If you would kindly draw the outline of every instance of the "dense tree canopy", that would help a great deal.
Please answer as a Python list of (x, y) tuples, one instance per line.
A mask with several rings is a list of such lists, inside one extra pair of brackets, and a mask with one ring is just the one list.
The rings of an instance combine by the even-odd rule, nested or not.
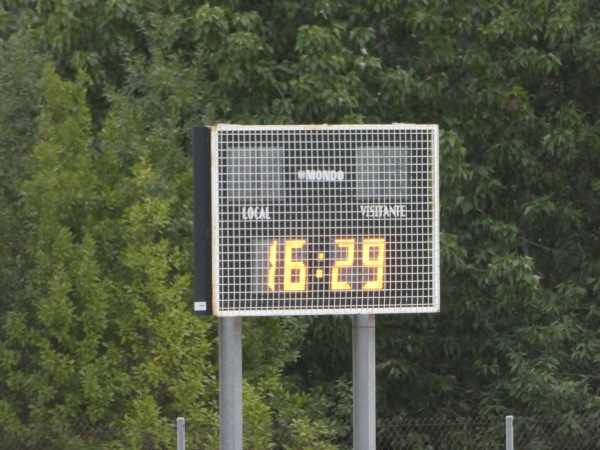
[[(377, 318), (378, 408), (379, 417), (447, 415), (596, 413), (600, 397), (599, 369), (600, 195), (600, 4), (594, 0), (416, 0), (212, 1), (7, 0), (0, 7), (0, 224), (2, 228), (0, 284), (0, 426), (79, 421), (148, 426), (183, 414), (199, 425), (215, 425), (215, 321), (191, 317), (191, 126), (215, 123), (372, 123), (407, 122), (441, 124), (442, 313), (431, 316), (381, 316)], [(244, 344), (247, 422), (268, 431), (247, 438), (277, 442), (279, 427), (294, 422), (299, 447), (325, 445), (327, 435), (349, 421), (350, 328), (347, 316), (246, 320)]]

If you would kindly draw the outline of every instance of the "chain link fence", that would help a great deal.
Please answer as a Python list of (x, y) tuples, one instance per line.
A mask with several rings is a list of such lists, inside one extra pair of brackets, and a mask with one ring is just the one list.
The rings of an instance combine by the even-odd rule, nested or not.
[[(377, 450), (456, 450), (473, 449), (588, 450), (600, 450), (600, 419), (596, 417), (577, 416), (545, 417), (516, 417), (509, 431), (507, 418), (439, 419), (403, 419), (378, 422), (377, 427)], [(75, 425), (63, 428), (36, 426), (0, 427), (0, 449), (13, 450), (89, 450), (93, 449), (166, 450), (199, 450), (219, 448), (219, 430), (215, 427), (196, 427), (184, 424), (180, 418), (179, 427), (174, 423), (144, 430), (128, 428), (117, 429), (100, 425)], [(245, 448), (249, 450), (288, 450), (295, 449), (352, 450), (352, 427), (339, 427), (332, 433), (322, 435), (318, 441), (300, 444), (293, 438), (294, 430), (281, 429), (271, 434), (270, 442), (253, 443), (252, 439), (246, 439), (246, 435), (253, 434), (252, 430), (244, 429)], [(510, 444), (506, 433), (514, 434), (514, 443), (511, 435)]]

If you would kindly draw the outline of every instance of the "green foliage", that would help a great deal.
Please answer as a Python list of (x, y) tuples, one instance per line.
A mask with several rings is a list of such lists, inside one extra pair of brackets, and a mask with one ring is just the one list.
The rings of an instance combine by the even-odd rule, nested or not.
[[(177, 244), (162, 237), (171, 215), (172, 184), (149, 161), (153, 146), (139, 146), (134, 167), (111, 174), (112, 180), (103, 179), (103, 174), (118, 169), (120, 157), (113, 146), (126, 134), (133, 140), (143, 131), (133, 126), (118, 130), (123, 112), (117, 110), (93, 148), (89, 114), (84, 88), (85, 78), (76, 84), (62, 82), (51, 68), (46, 68), (39, 85), (45, 100), (40, 117), (40, 138), (27, 165), (27, 176), (22, 184), (23, 208), (19, 211), (27, 228), (26, 255), (31, 269), (24, 273), (24, 291), (7, 314), (3, 324), (2, 359), (3, 423), (35, 423), (59, 427), (73, 421), (108, 424), (124, 428), (154, 430), (181, 414), (197, 426), (214, 424), (215, 418), (211, 405), (215, 384), (214, 368), (210, 363), (211, 347), (206, 337), (210, 324), (196, 320), (188, 314), (185, 298), (189, 292), (190, 276), (178, 270), (182, 258)], [(159, 433), (154, 437), (159, 443), (172, 436)], [(134, 447), (139, 445), (134, 441), (124, 440)]]
[[(440, 123), (441, 183), (442, 312), (435, 316), (377, 317), (378, 405), (380, 417), (585, 412), (598, 405), (598, 332), (600, 179), (599, 118), (600, 9), (596, 1), (453, 1), (370, 0), (360, 4), (343, 0), (301, 2), (63, 1), (25, 2), (5, 2), (0, 10), (0, 84), (2, 135), (0, 139), (0, 219), (7, 238), (0, 246), (0, 257), (12, 261), (1, 269), (3, 294), (0, 351), (0, 423), (15, 425), (35, 421), (59, 424), (75, 417), (131, 425), (157, 424), (180, 413), (198, 424), (215, 424), (214, 328), (212, 321), (189, 318), (191, 207), (190, 128), (197, 123), (423, 122)], [(269, 431), (246, 436), (248, 446), (280, 446), (289, 430), (297, 447), (324, 446), (332, 429), (344, 435), (343, 420), (349, 421), (350, 321), (340, 317), (249, 319), (244, 332), (246, 422)], [(35, 85), (45, 51), (67, 83), (47, 70), (40, 85), (45, 99), (41, 114)]]
[(19, 278), (19, 268), (24, 262), (21, 254), (23, 247), (20, 237), (21, 224), (14, 213), (14, 206), (19, 200), (17, 181), (21, 175), (30, 152), (30, 148), (37, 138), (37, 119), (40, 97), (35, 85), (41, 73), (43, 57), (36, 53), (33, 40), (24, 34), (14, 34), (5, 42), (0, 41), (0, 97), (2, 105), (0, 109), (0, 122), (2, 129), (0, 136), (0, 235), (0, 261), (0, 318), (8, 306), (14, 292), (18, 290)]

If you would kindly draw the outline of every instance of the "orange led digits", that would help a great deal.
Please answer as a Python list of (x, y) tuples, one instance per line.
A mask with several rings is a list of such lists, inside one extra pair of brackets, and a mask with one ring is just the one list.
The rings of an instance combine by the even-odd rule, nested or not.
[(345, 239), (339, 238), (335, 240), (338, 247), (347, 249), (346, 259), (336, 260), (331, 276), (331, 290), (350, 290), (351, 286), (349, 283), (339, 280), (339, 276), (340, 268), (353, 266), (354, 261), (355, 241), (353, 238)]
[[(306, 291), (306, 275), (307, 271), (306, 266), (302, 261), (293, 259), (293, 252), (302, 248), (307, 240), (299, 239), (297, 240), (287, 240), (285, 243), (284, 270), (283, 285), (283, 290), (288, 292), (297, 291)], [(293, 277), (296, 281), (291, 281)]]
[[(267, 289), (272, 292), (306, 292), (310, 283), (324, 278), (330, 272), (329, 290), (334, 291), (349, 291), (356, 289), (371, 291), (384, 289), (386, 244), (383, 236), (374, 238), (335, 238), (334, 242), (337, 250), (333, 252), (333, 259), (324, 267), (314, 265), (326, 260), (326, 254), (322, 252), (312, 254), (306, 250), (307, 239), (276, 239), (269, 242), (268, 251)], [(352, 284), (351, 277), (358, 277), (357, 284)], [(362, 259), (355, 258), (357, 247)], [(283, 277), (278, 276), (279, 270), (283, 270)], [(315, 288), (311, 283), (310, 290)], [(362, 266), (362, 271), (356, 266)], [(278, 258), (283, 257), (283, 262)]]
[(268, 287), (270, 291), (275, 291), (275, 278), (277, 266), (277, 249), (278, 241), (274, 240), (272, 244), (270, 245), (269, 250), (269, 260), (270, 266), (268, 274)]
[[(366, 267), (371, 267), (376, 269), (376, 275), (374, 280), (371, 280), (365, 283), (363, 287), (364, 290), (383, 290), (384, 278), (385, 238), (365, 238), (363, 246), (363, 265)], [(374, 258), (371, 258), (371, 250), (376, 250), (378, 255)]]

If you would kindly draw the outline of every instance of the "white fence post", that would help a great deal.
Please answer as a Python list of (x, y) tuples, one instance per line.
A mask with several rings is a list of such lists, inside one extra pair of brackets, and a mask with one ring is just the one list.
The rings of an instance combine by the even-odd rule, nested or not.
[(514, 450), (514, 442), (513, 425), (513, 421), (514, 417), (512, 416), (506, 416), (505, 420), (506, 426), (506, 450)]
[(186, 445), (185, 440), (185, 419), (182, 417), (178, 417), (176, 421), (177, 429), (177, 450), (185, 450)]

